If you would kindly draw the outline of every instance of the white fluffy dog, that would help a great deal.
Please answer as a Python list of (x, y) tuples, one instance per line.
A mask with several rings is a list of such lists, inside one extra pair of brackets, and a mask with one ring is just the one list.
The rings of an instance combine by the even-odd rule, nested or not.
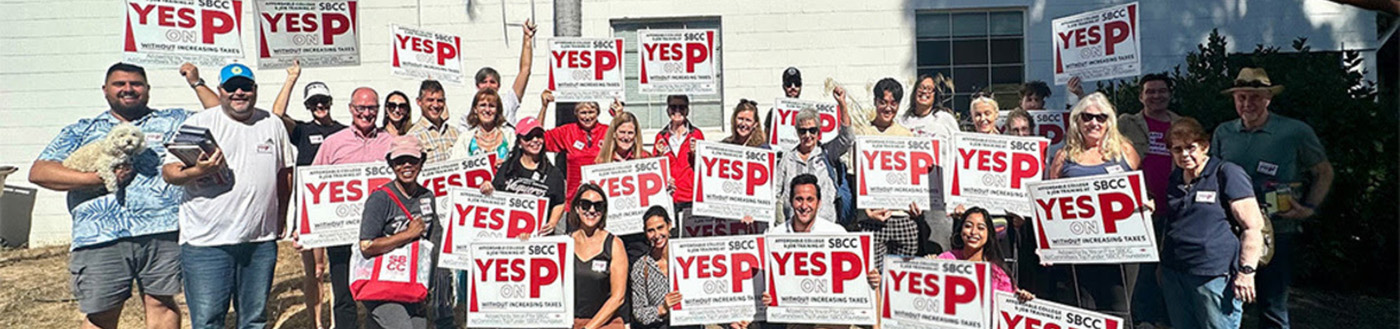
[(82, 146), (63, 161), (63, 165), (71, 169), (83, 172), (96, 172), (105, 184), (107, 190), (113, 192), (117, 191), (119, 180), (114, 170), (119, 166), (131, 163), (133, 156), (145, 150), (145, 142), (143, 134), (139, 128), (128, 123), (114, 127), (105, 138)]

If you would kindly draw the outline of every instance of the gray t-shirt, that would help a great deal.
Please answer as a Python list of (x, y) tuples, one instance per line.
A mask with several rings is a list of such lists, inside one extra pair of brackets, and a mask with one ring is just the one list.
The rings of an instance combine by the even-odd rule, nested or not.
[[(368, 198), (364, 205), (363, 214), (360, 231), (360, 240), (370, 240), (391, 235), (406, 229), (409, 219), (384, 189), (375, 189)], [(395, 183), (391, 182), (384, 186), (395, 193), (406, 209), (415, 217), (422, 217), (428, 229), (421, 238), (428, 238), (434, 242), (441, 241), (442, 231), (438, 222), (439, 218), (435, 211), (437, 205), (433, 194), (427, 188), (420, 188), (410, 196), (400, 190)]]

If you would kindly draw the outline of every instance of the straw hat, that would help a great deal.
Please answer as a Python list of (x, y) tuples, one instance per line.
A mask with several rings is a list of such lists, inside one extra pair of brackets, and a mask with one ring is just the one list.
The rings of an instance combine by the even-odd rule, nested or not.
[(1264, 90), (1269, 91), (1271, 95), (1278, 95), (1285, 87), (1272, 84), (1265, 70), (1261, 68), (1245, 68), (1240, 71), (1231, 88), (1223, 90), (1221, 94), (1231, 94), (1236, 91), (1243, 90)]

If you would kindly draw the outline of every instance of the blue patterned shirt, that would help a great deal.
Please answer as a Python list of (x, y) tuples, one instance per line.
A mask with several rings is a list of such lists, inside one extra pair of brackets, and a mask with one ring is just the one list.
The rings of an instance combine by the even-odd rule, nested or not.
[[(110, 193), (103, 188), (70, 190), (67, 195), (67, 203), (72, 219), (72, 249), (99, 244), (123, 238), (178, 231), (178, 206), (183, 197), (183, 189), (166, 184), (161, 173), (162, 160), (166, 153), (164, 142), (169, 141), (187, 117), (193, 113), (182, 109), (155, 110), (130, 124), (139, 126), (146, 137), (146, 150), (133, 158), (134, 177), (121, 193)], [(37, 160), (62, 162), (81, 146), (104, 138), (112, 128), (123, 123), (107, 110), (94, 118), (81, 120), (64, 128), (40, 154)]]

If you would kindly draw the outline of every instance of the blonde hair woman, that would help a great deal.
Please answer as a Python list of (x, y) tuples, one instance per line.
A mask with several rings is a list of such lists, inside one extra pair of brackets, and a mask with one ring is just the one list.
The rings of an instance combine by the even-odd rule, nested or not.
[(973, 99), (969, 107), (974, 130), (974, 132), (990, 134), (1000, 134), (999, 130), (996, 124), (999, 114), (1000, 109), (998, 103), (986, 93), (978, 93), (973, 95)]
[(1051, 179), (1086, 176), (1109, 173), (1137, 170), (1141, 161), (1130, 141), (1118, 132), (1115, 108), (1102, 93), (1094, 93), (1084, 98), (1073, 107), (1065, 147), (1058, 151), (1051, 165), (1049, 174)]
[(646, 158), (651, 156), (649, 152), (645, 151), (637, 139), (639, 126), (638, 121), (631, 112), (619, 111), (612, 120), (594, 163), (598, 164)]
[[(1050, 179), (1071, 178), (1123, 172), (1137, 170), (1140, 160), (1130, 141), (1121, 135), (1117, 129), (1115, 108), (1102, 93), (1095, 93), (1082, 99), (1072, 108), (1066, 146), (1059, 150), (1052, 161), (1048, 173)], [(1076, 276), (1078, 284), (1069, 291), (1054, 291), (1055, 300), (1082, 308), (1120, 316), (1129, 316), (1127, 287), (1134, 287), (1138, 264), (1094, 264), (1088, 265), (1057, 266), (1046, 270), (1052, 280), (1068, 280)]]
[(766, 134), (761, 124), (758, 120), (758, 113), (757, 102), (746, 99), (741, 99), (739, 103), (734, 109), (731, 119), (731, 135), (722, 140), (723, 143), (768, 149), (770, 148)]

